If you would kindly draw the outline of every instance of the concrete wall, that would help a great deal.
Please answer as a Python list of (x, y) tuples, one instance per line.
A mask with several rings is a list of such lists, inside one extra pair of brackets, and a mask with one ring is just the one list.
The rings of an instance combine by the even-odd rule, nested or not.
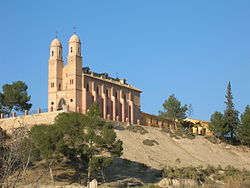
[(51, 112), (35, 114), (23, 116), (14, 117), (2, 119), (0, 119), (0, 127), (4, 129), (5, 130), (9, 130), (13, 128), (17, 128), (22, 126), (26, 126), (29, 128), (36, 124), (53, 124), (54, 122), (55, 117), (60, 113), (65, 112), (63, 111), (54, 111), (56, 112)]

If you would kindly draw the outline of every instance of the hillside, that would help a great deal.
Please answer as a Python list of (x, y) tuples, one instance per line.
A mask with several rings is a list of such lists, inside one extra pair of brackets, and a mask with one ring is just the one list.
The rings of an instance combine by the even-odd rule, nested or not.
[[(122, 128), (117, 128), (116, 131), (118, 138), (122, 140), (124, 149), (122, 157), (129, 160), (139, 162), (156, 169), (161, 169), (166, 165), (176, 165), (180, 166), (193, 165), (195, 166), (202, 165), (205, 167), (208, 164), (215, 166), (222, 165), (220, 166), (224, 167), (228, 165), (232, 165), (240, 169), (244, 168), (250, 170), (250, 149), (243, 147), (239, 147), (228, 145), (224, 143), (214, 144), (209, 141), (202, 136), (198, 136), (194, 139), (179, 139), (171, 138), (169, 134), (158, 129), (160, 128), (142, 127), (149, 132), (145, 134), (136, 133)], [(160, 144), (158, 145), (156, 144), (153, 146), (144, 145), (142, 141), (146, 139), (155, 140)]]
[[(146, 183), (158, 183), (162, 178), (162, 168), (165, 166), (176, 166), (180, 167), (194, 165), (192, 166), (197, 166), (201, 165), (206, 168), (208, 164), (215, 166), (221, 165), (222, 167), (226, 167), (228, 165), (232, 165), (237, 168), (250, 170), (250, 149), (245, 147), (237, 147), (228, 145), (223, 143), (217, 144), (213, 144), (202, 136), (198, 136), (194, 139), (181, 138), (181, 139), (172, 138), (168, 133), (158, 128), (146, 127), (140, 127), (134, 131), (127, 126), (116, 125), (115, 130), (117, 134), (117, 137), (123, 141), (123, 154), (121, 159), (116, 159), (112, 165), (105, 169), (105, 177), (107, 184), (103, 184), (103, 187), (125, 187), (129, 186), (142, 185)], [(42, 163), (38, 162), (31, 166), (21, 181), (20, 187), (33, 187), (39, 185), (39, 187), (43, 187), (52, 186), (48, 169), (44, 168)], [(57, 185), (71, 185), (78, 182), (79, 177), (75, 170), (76, 164), (66, 162), (53, 166), (56, 184)], [(150, 146), (144, 144), (146, 139), (153, 140), (154, 145)], [(99, 183), (103, 182), (101, 174), (95, 176)], [(86, 175), (80, 178), (82, 179), (82, 184), (86, 185)]]

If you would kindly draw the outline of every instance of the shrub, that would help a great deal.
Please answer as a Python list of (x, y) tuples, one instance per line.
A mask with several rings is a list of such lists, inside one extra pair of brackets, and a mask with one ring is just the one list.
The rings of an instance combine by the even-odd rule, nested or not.
[(145, 139), (144, 141), (143, 139), (143, 144), (146, 145), (150, 146), (154, 146), (155, 144), (159, 145), (159, 143), (157, 141), (153, 140)]
[(180, 162), (182, 161), (178, 158), (174, 161), (178, 164), (182, 163)]
[(165, 167), (163, 172), (163, 176), (168, 178), (175, 179), (190, 179), (199, 180), (203, 180), (202, 174), (198, 171), (196, 167), (190, 166), (188, 166), (186, 167), (179, 168), (175, 167)]
[(149, 132), (141, 126), (135, 126), (131, 125), (126, 128), (126, 129), (135, 133), (141, 133), (139, 134), (143, 135), (147, 133)]

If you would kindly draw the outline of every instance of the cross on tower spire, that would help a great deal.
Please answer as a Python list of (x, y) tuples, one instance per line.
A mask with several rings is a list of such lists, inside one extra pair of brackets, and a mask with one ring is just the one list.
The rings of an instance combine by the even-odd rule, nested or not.
[(75, 35), (76, 33), (76, 26), (73, 27), (74, 33)]
[(58, 38), (58, 32), (56, 30), (55, 35), (56, 35), (55, 38)]

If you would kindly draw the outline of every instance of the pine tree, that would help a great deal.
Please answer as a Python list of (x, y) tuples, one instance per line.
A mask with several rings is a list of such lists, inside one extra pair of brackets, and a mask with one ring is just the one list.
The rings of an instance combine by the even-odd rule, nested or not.
[(226, 103), (226, 108), (224, 112), (224, 115), (225, 125), (227, 129), (227, 134), (229, 134), (230, 140), (230, 141), (234, 141), (233, 140), (235, 136), (236, 130), (239, 123), (238, 113), (240, 113), (236, 110), (235, 110), (233, 102), (233, 98), (231, 89), (231, 85), (229, 81), (227, 88), (226, 100), (225, 105)]
[[(160, 116), (161, 118), (165, 118), (170, 120), (174, 122), (175, 127), (176, 129), (176, 120), (182, 120), (186, 118), (187, 116), (186, 114), (188, 110), (188, 107), (186, 103), (184, 106), (181, 106), (181, 102), (176, 98), (174, 94), (172, 94), (172, 96), (171, 94), (167, 100), (166, 99), (163, 105), (164, 111), (159, 111)], [(192, 106), (190, 104), (190, 112)]]
[(220, 137), (218, 138), (223, 139), (224, 137), (228, 131), (226, 130), (228, 130), (226, 126), (225, 127), (225, 122), (223, 114), (220, 112), (214, 112), (216, 113), (212, 114), (210, 120), (210, 124), (209, 129), (213, 132), (215, 136)]
[(241, 124), (239, 126), (237, 133), (237, 138), (242, 144), (246, 144), (250, 146), (250, 107), (248, 104), (245, 109), (245, 111), (241, 116)]

